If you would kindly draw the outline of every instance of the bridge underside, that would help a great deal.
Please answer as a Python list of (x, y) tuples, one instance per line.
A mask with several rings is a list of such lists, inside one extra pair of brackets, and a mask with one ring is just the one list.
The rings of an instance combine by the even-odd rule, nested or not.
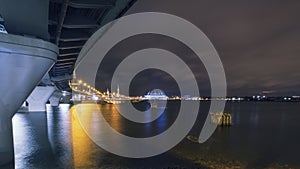
[(68, 77), (72, 74), (77, 57), (84, 44), (94, 32), (107, 23), (123, 15), (133, 4), (136, 0), (50, 0), (49, 11), (49, 25), (48, 27), (50, 35), (50, 41), (59, 46), (59, 54), (57, 62), (50, 71), (49, 74), (51, 78), (61, 80), (53, 80), (58, 89), (67, 91), (71, 89), (68, 84), (70, 78), (56, 78), (59, 77)]

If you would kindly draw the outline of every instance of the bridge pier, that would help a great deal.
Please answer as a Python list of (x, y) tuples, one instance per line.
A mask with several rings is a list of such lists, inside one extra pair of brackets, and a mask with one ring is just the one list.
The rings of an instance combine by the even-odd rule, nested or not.
[(37, 86), (32, 92), (28, 98), (27, 99), (28, 105), (29, 103), (28, 110), (31, 112), (37, 112), (46, 111), (46, 104), (50, 97), (53, 93), (55, 90), (56, 89), (52, 86)]
[(14, 157), (13, 137), (12, 126), (12, 119), (10, 118), (2, 118), (1, 116), (0, 121), (0, 164), (5, 164), (10, 162), (13, 161)]
[(61, 92), (57, 91), (55, 91), (52, 95), (49, 100), (50, 101), (50, 105), (55, 107), (59, 106), (59, 102), (62, 95)]
[(0, 33), (0, 75), (1, 79), (0, 88), (0, 156), (0, 166), (14, 161), (13, 135), (12, 128), (12, 118), (35, 87), (55, 62), (57, 58), (58, 52), (57, 46), (45, 41), (33, 38)]

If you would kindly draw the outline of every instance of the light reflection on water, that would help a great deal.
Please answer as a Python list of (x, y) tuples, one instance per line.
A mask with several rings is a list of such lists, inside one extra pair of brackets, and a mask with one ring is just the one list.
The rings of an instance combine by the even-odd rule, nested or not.
[[(72, 141), (73, 139), (72, 145), (73, 153), (74, 167), (77, 168), (81, 168), (83, 167), (90, 168), (91, 164), (90, 164), (91, 152), (93, 152), (92, 149), (92, 144), (86, 134), (82, 131), (81, 126), (79, 122), (76, 118), (72, 112), (73, 107), (72, 109), (71, 107), (71, 114), (70, 112), (71, 118), (71, 125)], [(91, 118), (87, 116), (87, 119), (91, 120), (93, 118)]]
[[(298, 155), (300, 150), (300, 137), (298, 133), (300, 128), (299, 122), (300, 116), (300, 103), (263, 103), (246, 102), (242, 103), (228, 103), (225, 112), (232, 112), (233, 120), (233, 127), (218, 128), (212, 137), (205, 144), (199, 144), (193, 143), (185, 139), (177, 146), (168, 152), (164, 154), (154, 157), (140, 160), (136, 159), (123, 158), (109, 153), (100, 148), (90, 140), (81, 127), (78, 120), (72, 113), (73, 108), (69, 109), (69, 105), (61, 105), (57, 108), (47, 105), (47, 112), (17, 113), (13, 119), (15, 150), (15, 168), (19, 169), (30, 168), (110, 168), (159, 168), (176, 167), (180, 166), (186, 168), (195, 167), (194, 162), (203, 164), (200, 159), (208, 159), (214, 161), (222, 161), (224, 166), (230, 166), (229, 160), (243, 162), (247, 168), (263, 168), (278, 163), (299, 167)], [(113, 105), (108, 104), (100, 106), (106, 120), (115, 130), (130, 136), (136, 136), (141, 135), (144, 137), (159, 133), (169, 127), (176, 118), (176, 114), (169, 113), (165, 114), (153, 123), (137, 127), (122, 118)], [(86, 106), (84, 111), (85, 115), (83, 120), (90, 124), (89, 129), (97, 128), (97, 114)], [(197, 133), (200, 127), (196, 124), (190, 133)], [(173, 112), (172, 108), (168, 106), (167, 112)], [(201, 105), (204, 110), (207, 105), (205, 103)]]

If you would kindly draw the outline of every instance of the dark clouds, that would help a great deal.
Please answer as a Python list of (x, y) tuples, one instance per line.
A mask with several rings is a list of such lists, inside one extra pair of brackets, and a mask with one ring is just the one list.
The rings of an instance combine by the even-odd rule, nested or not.
[[(299, 85), (300, 87), (300, 1), (296, 0), (264, 0), (228, 0), (224, 1), (216, 0), (139, 0), (127, 13), (145, 12), (149, 11), (164, 12), (174, 14), (188, 20), (197, 26), (207, 35), (214, 45), (220, 56), (226, 72), (228, 88), (228, 95), (251, 95), (258, 94), (263, 92), (269, 95), (300, 95)], [(196, 76), (204, 79), (206, 72), (200, 69)], [(181, 50), (176, 45), (175, 50)], [(196, 64), (191, 66), (197, 67)]]
[[(102, 61), (99, 67), (97, 74), (96, 87), (102, 91), (104, 91), (111, 86), (111, 82), (114, 72), (121, 62), (127, 57), (131, 54), (135, 52), (143, 49), (152, 48), (156, 48), (163, 49), (169, 51), (173, 53), (182, 59), (189, 67), (194, 74), (181, 74), (183, 73), (180, 67), (176, 68), (176, 74), (180, 76), (186, 86), (190, 85), (190, 79), (196, 77), (200, 92), (200, 94), (206, 96), (210, 95), (210, 85), (207, 73), (201, 61), (195, 53), (188, 47), (181, 42), (177, 40), (163, 35), (151, 34), (143, 34), (141, 35), (137, 35), (123, 40), (117, 44), (107, 53), (105, 57)], [(130, 96), (142, 95), (146, 94), (150, 90), (158, 88), (166, 92), (168, 96), (176, 95), (180, 95), (177, 84), (175, 83), (173, 78), (166, 72), (159, 70), (162, 72), (156, 71), (149, 71), (147, 69), (139, 73), (142, 74), (133, 79), (132, 79)], [(187, 91), (187, 93), (183, 93), (183, 95), (199, 95), (196, 93), (190, 87), (190, 91)], [(174, 67), (173, 62), (169, 61), (171, 62), (165, 63), (164, 68)], [(159, 59), (154, 62), (160, 62)], [(127, 72), (121, 72), (125, 74), (129, 72)], [(114, 91), (116, 87), (112, 87)], [(134, 64), (139, 64), (137, 63), (131, 63)], [(120, 89), (121, 91), (125, 89)], [(121, 86), (123, 85), (119, 84)]]
[(300, 94), (299, 85), (300, 87), (300, 1), (294, 0), (289, 0), (285, 1), (279, 0), (268, 0), (264, 1), (258, 0), (229, 0), (225, 1), (213, 0), (166, 0), (162, 1), (158, 0), (139, 0), (136, 4), (130, 11), (132, 13), (136, 12), (155, 11), (165, 12), (177, 15), (190, 21), (199, 27), (210, 39), (216, 48), (220, 56), (225, 68), (227, 79), (229, 95), (249, 95), (261, 93), (263, 91), (273, 91), (267, 94), (274, 95), (283, 95)]

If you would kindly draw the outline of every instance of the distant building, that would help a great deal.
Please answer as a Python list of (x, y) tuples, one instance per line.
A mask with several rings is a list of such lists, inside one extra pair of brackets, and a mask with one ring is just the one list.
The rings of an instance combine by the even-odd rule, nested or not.
[(165, 95), (165, 94), (162, 90), (158, 89), (153, 89), (155, 90), (150, 91), (145, 95), (144, 96), (145, 99), (154, 100), (167, 100), (169, 97)]

